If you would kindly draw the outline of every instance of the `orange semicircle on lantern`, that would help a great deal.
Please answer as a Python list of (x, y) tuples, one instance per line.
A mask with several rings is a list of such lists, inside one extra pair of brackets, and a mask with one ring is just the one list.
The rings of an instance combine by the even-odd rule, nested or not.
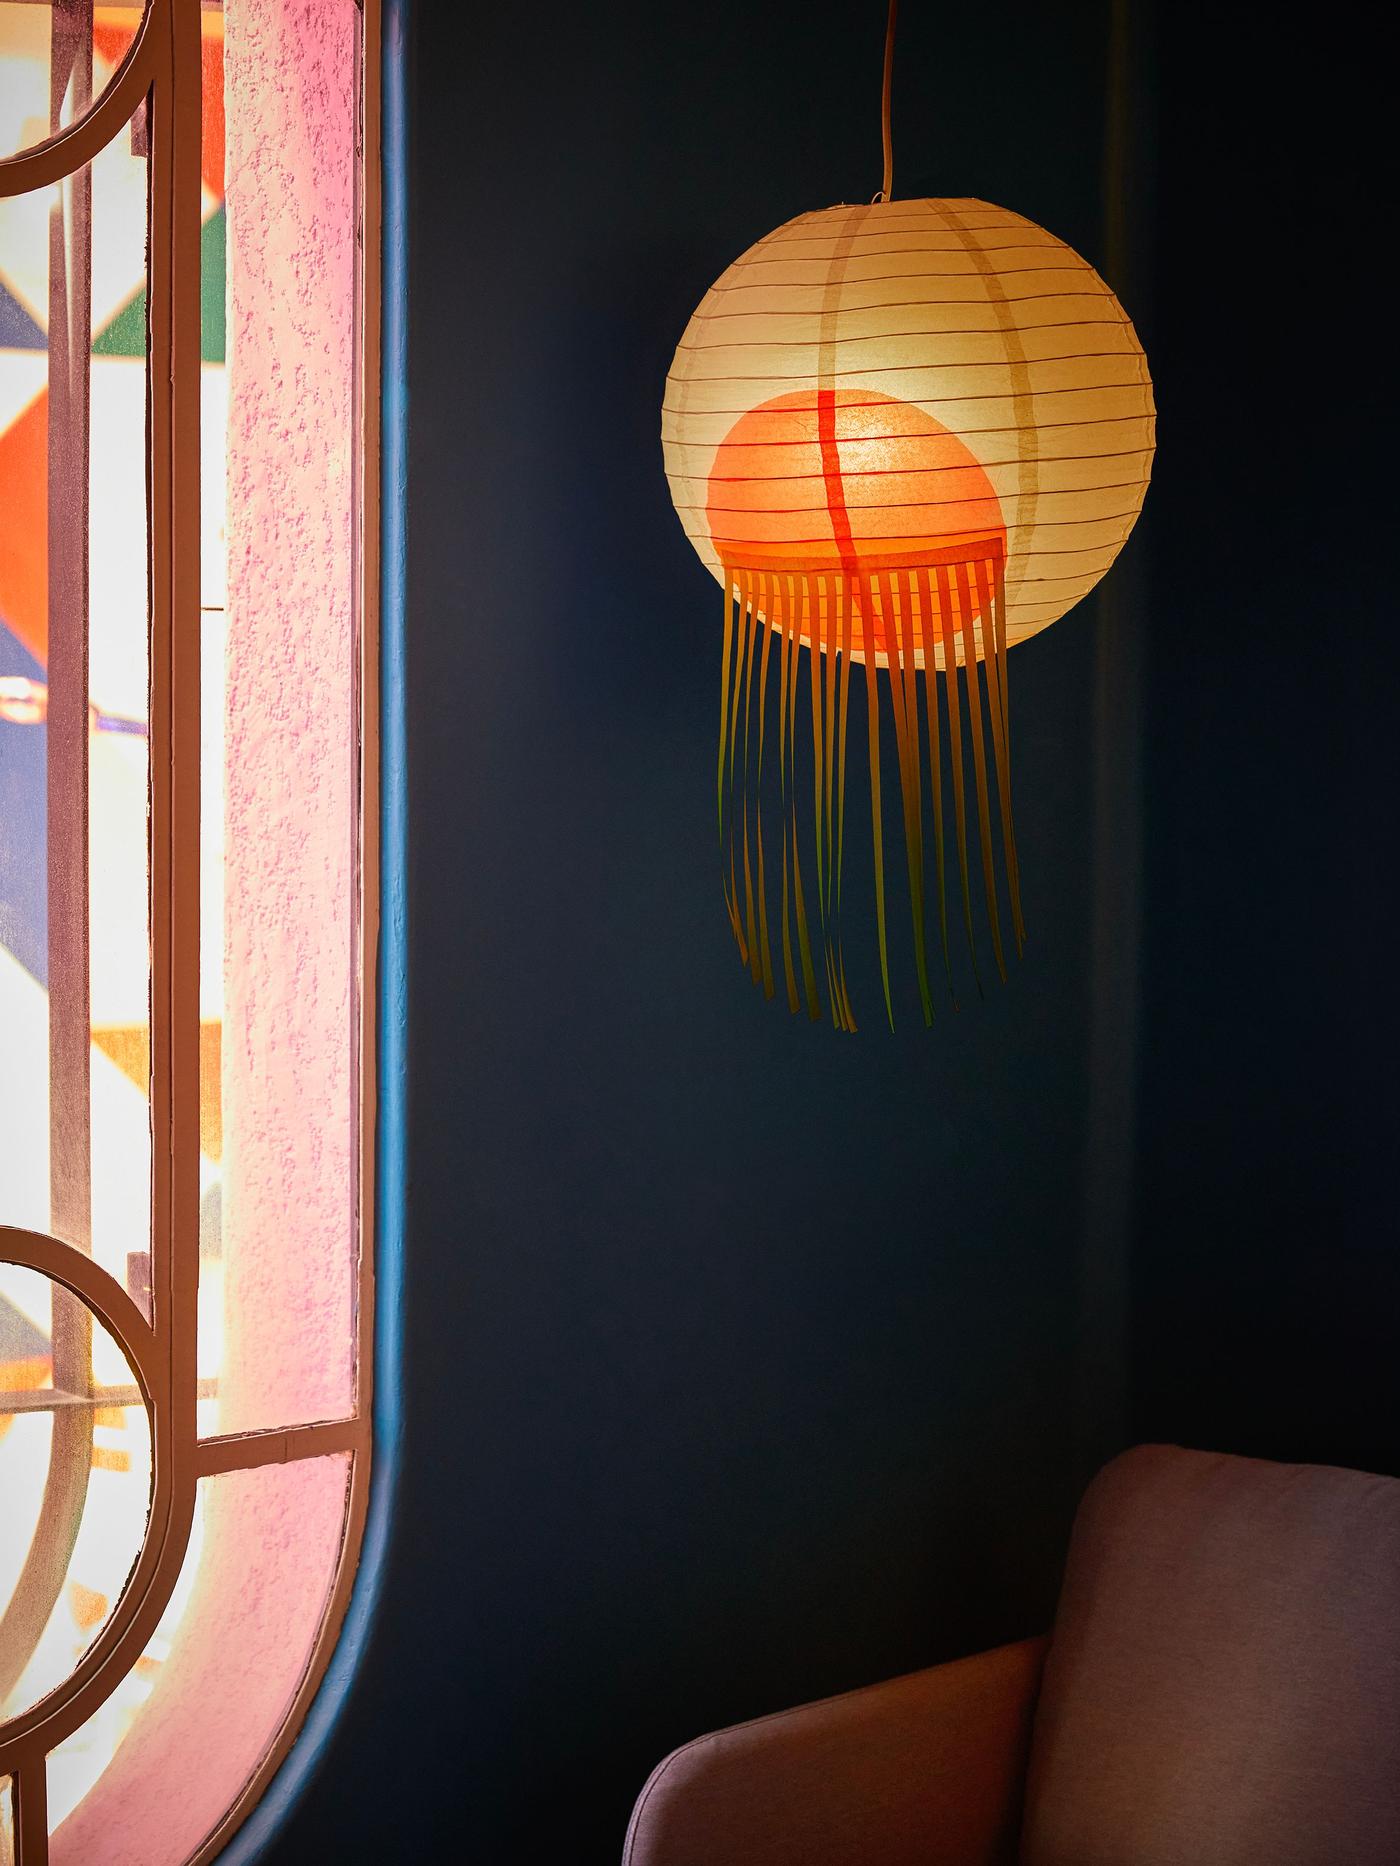
[(962, 661), (963, 599), (975, 624), (984, 607), (975, 571), (963, 583), (956, 566), (1005, 563), (1006, 533), (999, 500), (985, 470), (965, 442), (927, 412), (895, 398), (869, 391), (814, 389), (774, 397), (738, 418), (718, 448), (708, 478), (707, 518), (711, 540), (733, 587), (764, 574), (792, 586), (795, 633), (808, 647), (837, 594), (854, 606), (852, 659), (865, 659), (867, 624), (881, 665), (892, 647), (887, 607), (906, 602), (914, 665), (944, 664), (945, 649), (937, 613), (938, 591), (946, 580), (954, 655)]

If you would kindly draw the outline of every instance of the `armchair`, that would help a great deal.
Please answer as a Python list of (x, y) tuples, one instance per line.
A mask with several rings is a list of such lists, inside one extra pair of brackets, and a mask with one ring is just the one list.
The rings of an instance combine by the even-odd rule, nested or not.
[(1077, 1516), (1055, 1626), (1049, 1639), (1032, 1640), (736, 1726), (688, 1743), (659, 1764), (639, 1798), (627, 1836), (623, 1866), (1400, 1866), (1400, 1481), (1327, 1467), (1284, 1465), (1152, 1445), (1122, 1455), (1094, 1479)]

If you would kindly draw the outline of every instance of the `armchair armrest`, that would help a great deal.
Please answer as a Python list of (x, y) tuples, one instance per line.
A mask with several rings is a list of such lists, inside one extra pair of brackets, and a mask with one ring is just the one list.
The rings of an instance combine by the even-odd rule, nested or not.
[(1006, 1866), (1014, 1857), (1032, 1717), (1047, 1640), (1030, 1640), (763, 1718), (697, 1739), (672, 1753), (653, 1772), (634, 1809), (624, 1852), (624, 1866)]

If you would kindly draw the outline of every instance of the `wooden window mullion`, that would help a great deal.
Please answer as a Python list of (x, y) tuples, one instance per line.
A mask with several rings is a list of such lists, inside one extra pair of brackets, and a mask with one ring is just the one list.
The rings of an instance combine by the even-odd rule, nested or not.
[[(91, 168), (86, 164), (59, 186), (49, 218), (47, 504), (48, 590), (47, 831), (47, 948), (49, 1004), (51, 1229), (84, 1251), (91, 1250), (91, 1032), (89, 920), (89, 709), (88, 577), (91, 308)], [(70, 83), (75, 116), (87, 109), (92, 83), (92, 0), (74, 0), (53, 9), (51, 123), (56, 132)], [(87, 1360), (73, 1361), (69, 1329), (60, 1330), (55, 1317), (55, 1384), (87, 1379)]]

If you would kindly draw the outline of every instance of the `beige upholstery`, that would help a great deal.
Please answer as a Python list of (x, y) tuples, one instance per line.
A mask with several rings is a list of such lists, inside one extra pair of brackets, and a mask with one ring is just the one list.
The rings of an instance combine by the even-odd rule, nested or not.
[[(1400, 1866), (1400, 1481), (1327, 1468), (1283, 1465), (1150, 1446), (1120, 1457), (1096, 1478), (1080, 1510), (1038, 1704), (1043, 1641), (1026, 1643), (726, 1730), (684, 1746), (657, 1769), (639, 1800), (628, 1835), (624, 1866), (1011, 1866), (1203, 1866)], [(1023, 1766), (1029, 1742), (1031, 1759), (1022, 1821)]]

